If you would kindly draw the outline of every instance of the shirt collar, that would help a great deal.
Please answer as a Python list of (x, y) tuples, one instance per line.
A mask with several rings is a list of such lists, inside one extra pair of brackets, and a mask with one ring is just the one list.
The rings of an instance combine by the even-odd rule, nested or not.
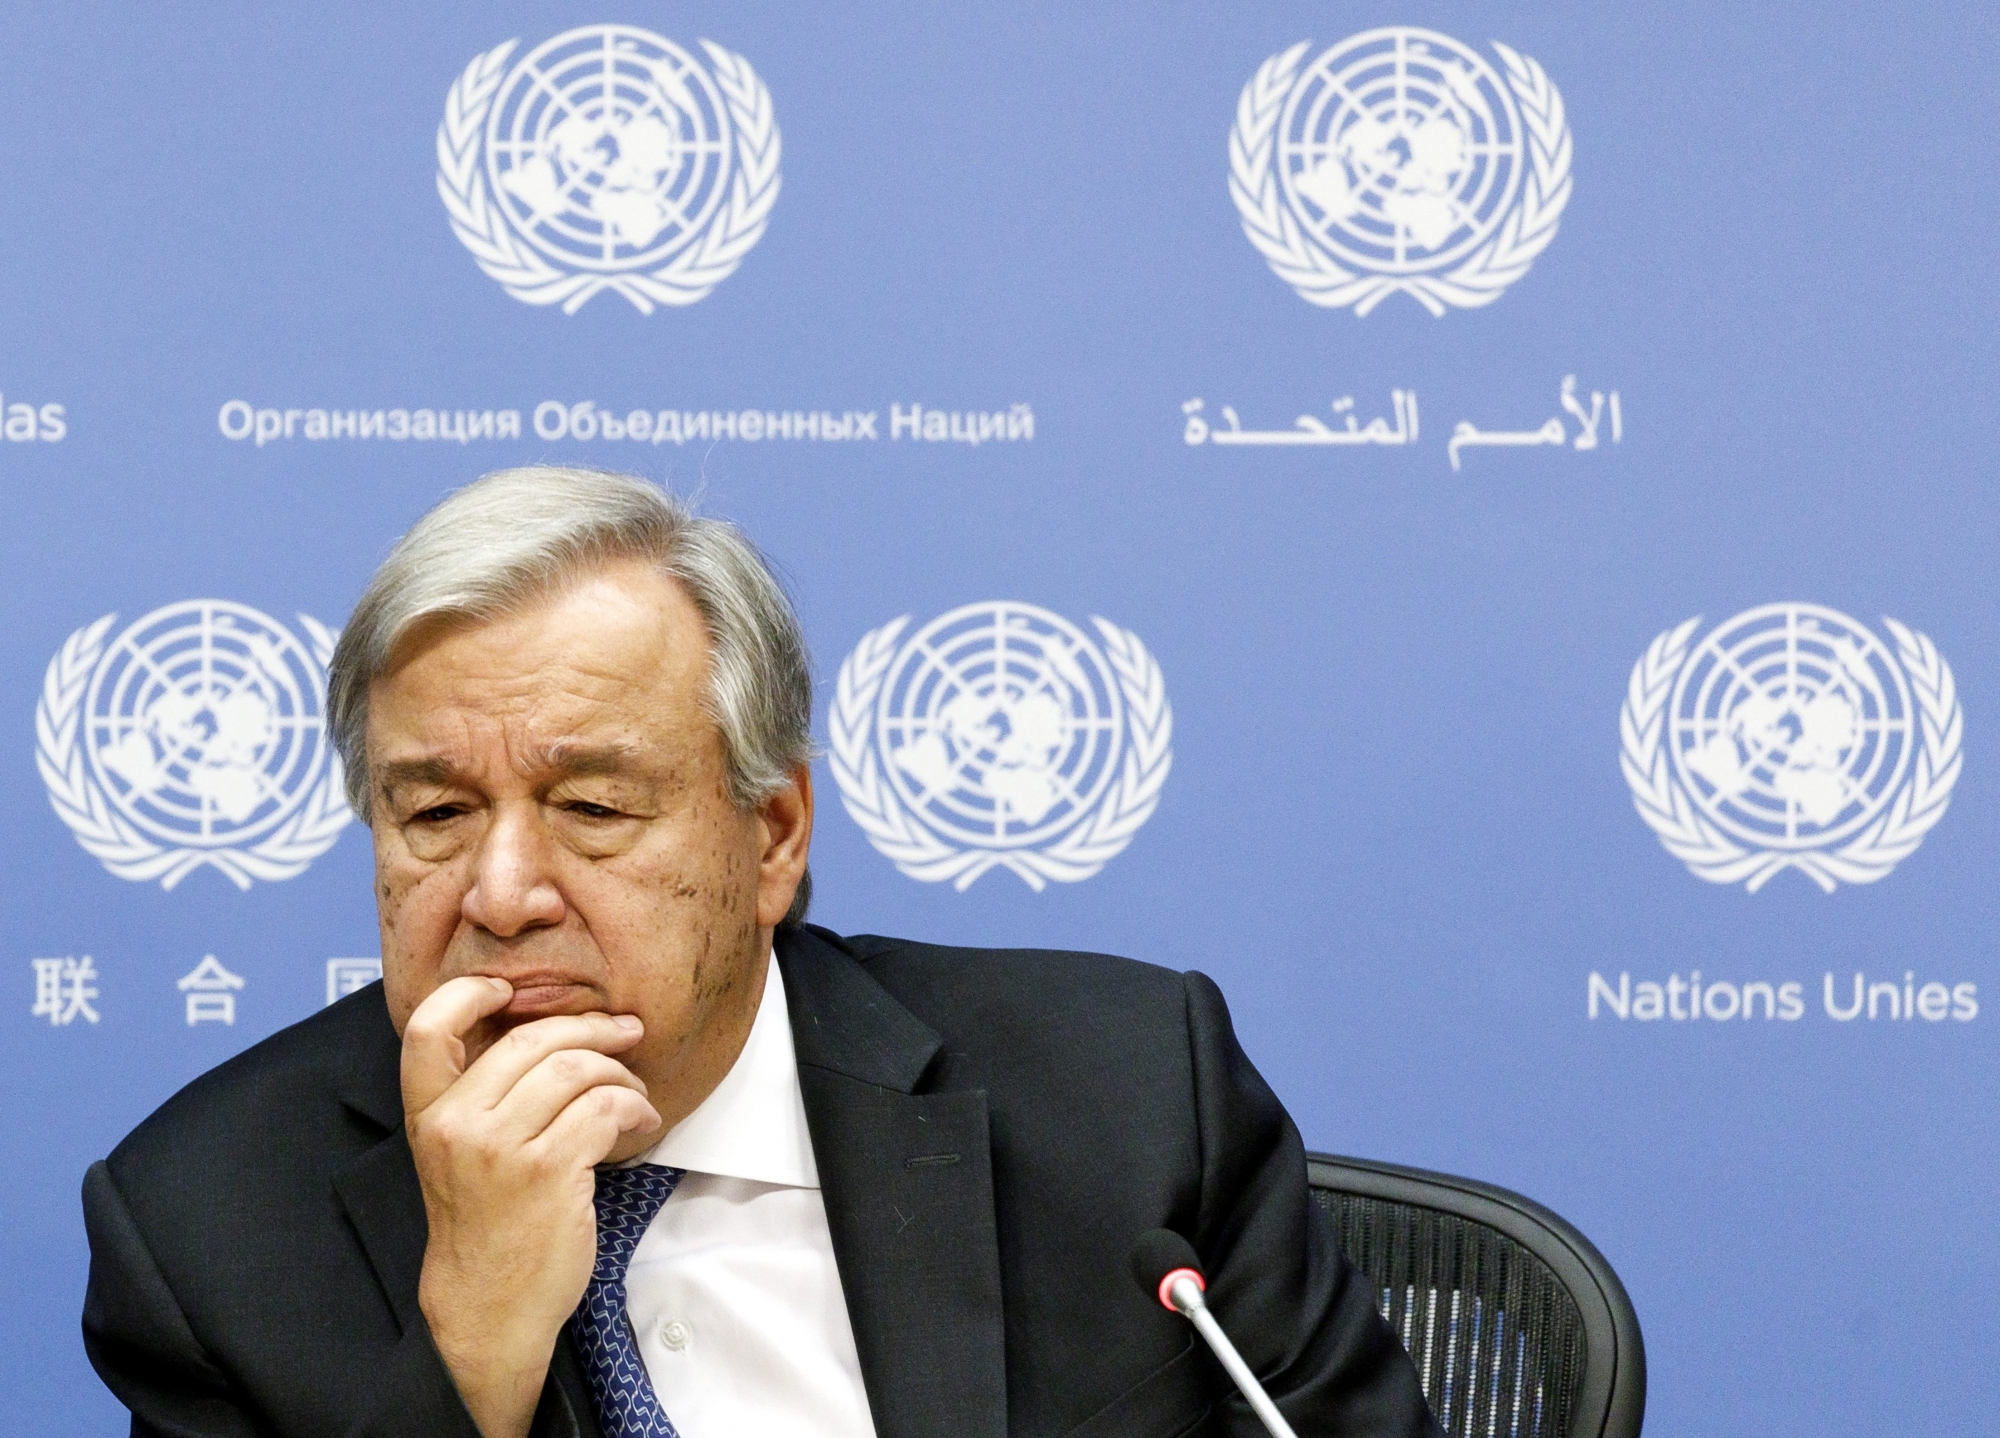
[(750, 1031), (733, 1067), (707, 1098), (638, 1160), (709, 1174), (816, 1190), (820, 1185), (804, 1108), (783, 980), (774, 953), (768, 961), (765, 987)]

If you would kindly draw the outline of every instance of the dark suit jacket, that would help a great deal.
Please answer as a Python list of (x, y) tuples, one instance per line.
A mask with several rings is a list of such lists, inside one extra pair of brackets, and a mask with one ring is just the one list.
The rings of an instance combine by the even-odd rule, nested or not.
[[(1302, 1436), (1434, 1434), (1412, 1367), (1309, 1200), (1298, 1133), (1236, 1043), (1221, 995), (1208, 979), (1095, 955), (956, 950), (807, 929), (778, 943), (809, 1127), (873, 1419), (881, 1438), (1230, 1434), (1262, 1432), (1189, 1326), (1140, 1290), (1127, 1269), (1134, 1237), (1157, 1226), (1188, 1235), (1205, 1261), (1212, 1305)], [(83, 1324), (89, 1357), (145, 1435), (477, 1435), (417, 1308), (426, 1216), (401, 1120), (398, 1041), (376, 985), (275, 1036), (189, 1085), (88, 1172), (83, 1191), (92, 1260)], [(535, 1419), (537, 1436), (598, 1438), (588, 1388), (566, 1332)]]

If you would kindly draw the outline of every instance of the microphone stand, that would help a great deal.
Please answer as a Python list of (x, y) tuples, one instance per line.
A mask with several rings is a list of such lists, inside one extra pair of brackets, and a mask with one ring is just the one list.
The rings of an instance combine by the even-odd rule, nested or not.
[(1295, 1432), (1265, 1391), (1254, 1373), (1245, 1362), (1208, 1307), (1200, 1281), (1191, 1270), (1183, 1269), (1169, 1275), (1160, 1290), (1175, 1309), (1189, 1319), (1208, 1344), (1273, 1438), (1297, 1438)]

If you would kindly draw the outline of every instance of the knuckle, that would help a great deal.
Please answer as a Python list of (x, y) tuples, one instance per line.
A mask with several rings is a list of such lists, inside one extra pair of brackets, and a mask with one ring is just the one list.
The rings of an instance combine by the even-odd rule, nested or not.
[(452, 1114), (429, 1116), (421, 1126), (420, 1137), (427, 1146), (449, 1153), (462, 1149), (467, 1141), (462, 1122)]
[(546, 1144), (537, 1143), (523, 1150), (522, 1161), (529, 1177), (534, 1180), (543, 1180), (559, 1172), (562, 1166), (556, 1153)]

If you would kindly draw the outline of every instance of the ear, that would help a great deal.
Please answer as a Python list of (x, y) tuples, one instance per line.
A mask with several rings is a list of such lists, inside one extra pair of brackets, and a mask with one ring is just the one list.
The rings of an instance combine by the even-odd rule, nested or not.
[(809, 768), (802, 764), (791, 770), (790, 783), (762, 803), (758, 811), (760, 853), (756, 913), (757, 926), (767, 930), (775, 928), (788, 912), (807, 865), (814, 810), (813, 792)]

